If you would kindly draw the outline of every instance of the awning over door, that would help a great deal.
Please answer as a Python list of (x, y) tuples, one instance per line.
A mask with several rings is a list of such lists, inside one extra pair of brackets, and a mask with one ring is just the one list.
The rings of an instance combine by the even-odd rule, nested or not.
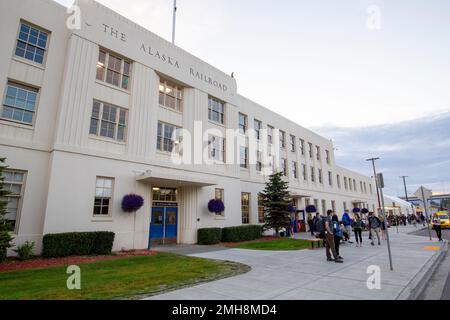
[(162, 187), (204, 187), (213, 186), (217, 185), (217, 182), (210, 179), (202, 176), (202, 174), (194, 173), (187, 173), (179, 174), (163, 172), (162, 171), (151, 170), (137, 177), (137, 181), (150, 184), (155, 185)]

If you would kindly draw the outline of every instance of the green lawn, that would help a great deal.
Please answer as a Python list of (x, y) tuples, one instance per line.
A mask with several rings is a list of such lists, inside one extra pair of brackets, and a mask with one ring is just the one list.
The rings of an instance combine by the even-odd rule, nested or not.
[(0, 273), (0, 300), (38, 300), (80, 300), (130, 299), (174, 289), (202, 282), (230, 276), (249, 271), (248, 267), (236, 263), (215, 261), (163, 253), (159, 253), (153, 256), (133, 257), (87, 264), (80, 264), (81, 272), (81, 290), (71, 291), (67, 289), (66, 282), (69, 275), (66, 274), (66, 267), (56, 267), (30, 270), (6, 272)]
[(311, 243), (307, 241), (303, 240), (291, 239), (278, 239), (280, 240), (266, 241), (257, 241), (244, 243), (237, 246), (236, 248), (242, 249), (274, 251), (299, 250), (307, 249), (311, 248)]

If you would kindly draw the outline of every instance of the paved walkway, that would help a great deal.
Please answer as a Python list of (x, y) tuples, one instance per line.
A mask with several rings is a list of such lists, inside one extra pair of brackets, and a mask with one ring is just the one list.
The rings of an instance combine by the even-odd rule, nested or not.
[[(406, 234), (417, 229), (413, 227), (402, 227), (397, 235), (395, 228), (390, 230), (395, 272), (390, 272), (387, 250), (385, 241), (381, 246), (372, 247), (367, 239), (368, 234), (363, 235), (365, 243), (361, 249), (349, 244), (342, 246), (341, 253), (345, 259), (344, 265), (326, 261), (324, 249), (283, 252), (258, 251), (235, 249), (231, 249), (192, 254), (193, 256), (211, 259), (235, 261), (249, 265), (253, 268), (249, 273), (235, 277), (221, 280), (148, 298), (154, 300), (301, 300), (348, 299), (352, 300), (359, 299), (395, 299), (404, 298), (412, 283), (422, 274), (427, 271), (429, 261), (437, 256), (437, 251), (430, 250), (429, 246), (440, 246), (436, 239), (431, 242), (425, 238)], [(368, 290), (367, 285), (367, 268), (372, 265), (379, 266), (381, 270), (381, 290)]]

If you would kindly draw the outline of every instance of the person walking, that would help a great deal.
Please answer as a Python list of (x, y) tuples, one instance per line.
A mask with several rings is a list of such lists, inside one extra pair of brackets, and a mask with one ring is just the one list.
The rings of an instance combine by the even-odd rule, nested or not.
[(343, 260), (342, 256), (340, 254), (340, 243), (343, 237), (343, 231), (341, 228), (341, 227), (338, 216), (334, 213), (333, 212), (332, 219), (332, 229), (334, 237), (334, 241), (336, 253), (339, 259)]
[(385, 241), (387, 241), (387, 229), (386, 220), (383, 218), (385, 217), (381, 217), (380, 219), (381, 223), (381, 227), (382, 239)]
[(332, 228), (332, 222), (331, 218), (333, 211), (329, 210), (327, 213), (327, 216), (322, 218), (322, 220), (324, 232), (323, 231), (324, 236), (324, 240), (326, 247), (326, 253), (327, 261), (333, 261), (336, 263), (343, 263), (343, 259), (340, 259), (336, 252), (334, 240), (334, 234)]
[(348, 210), (345, 210), (345, 211), (342, 218), (342, 222), (346, 231), (347, 231), (348, 235), (348, 242), (351, 243), (352, 243), (351, 239), (352, 229), (352, 220), (349, 215)]
[(360, 217), (356, 212), (355, 217), (355, 218), (353, 222), (353, 230), (355, 235), (356, 241), (356, 246), (358, 247), (362, 247), (362, 236), (363, 226), (363, 222)]
[(443, 242), (442, 235), (442, 230), (441, 219), (437, 216), (435, 216), (433, 220), (433, 227), (436, 232), (437, 236), (439, 240), (439, 242)]
[(376, 235), (378, 240), (378, 244), (380, 247), (381, 243), (380, 236), (381, 222), (379, 218), (372, 212), (369, 215), (369, 226), (371, 238), (371, 245), (374, 246), (374, 235)]
[(314, 219), (311, 213), (309, 213), (308, 216), (307, 221), (309, 228), (309, 230), (311, 234), (311, 236), (314, 236)]

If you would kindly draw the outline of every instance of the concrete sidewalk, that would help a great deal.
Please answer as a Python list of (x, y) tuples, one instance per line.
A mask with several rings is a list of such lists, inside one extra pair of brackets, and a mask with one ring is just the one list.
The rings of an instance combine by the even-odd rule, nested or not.
[[(380, 246), (372, 247), (369, 242), (367, 233), (363, 235), (364, 246), (360, 248), (350, 244), (341, 246), (341, 254), (345, 260), (344, 265), (326, 261), (324, 249), (284, 252), (259, 251), (232, 249), (193, 254), (192, 256), (211, 259), (234, 261), (246, 264), (253, 268), (249, 273), (235, 277), (221, 280), (148, 298), (154, 300), (279, 300), (372, 299), (407, 299), (412, 291), (441, 253), (439, 249), (443, 246), (435, 238), (432, 242), (425, 238), (407, 234), (417, 229), (413, 227), (401, 227), (398, 234), (395, 228), (390, 230), (394, 267), (394, 271), (390, 272), (386, 241)], [(368, 266), (379, 266), (381, 270), (381, 290), (368, 290), (367, 285), (368, 276), (367, 271)]]

